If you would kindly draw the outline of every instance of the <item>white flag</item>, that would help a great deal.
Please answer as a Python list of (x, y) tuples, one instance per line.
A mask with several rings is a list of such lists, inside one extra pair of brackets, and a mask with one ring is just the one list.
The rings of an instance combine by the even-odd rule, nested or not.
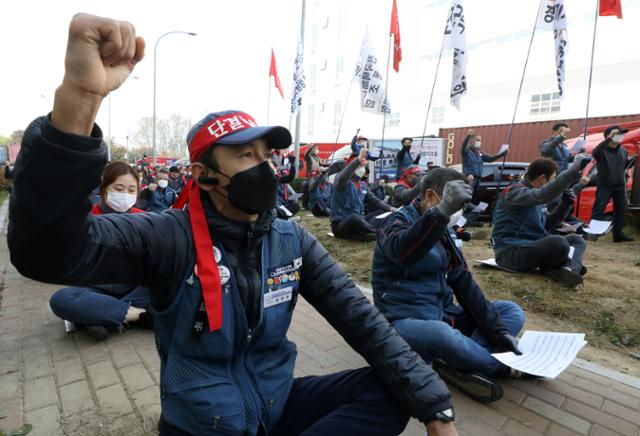
[(565, 80), (565, 59), (568, 48), (568, 39), (566, 17), (564, 4), (564, 0), (541, 0), (541, 4), (540, 11), (536, 25), (536, 29), (545, 30), (553, 30), (554, 34), (555, 50), (556, 72), (559, 95), (562, 99)]
[(386, 94), (382, 71), (382, 67), (379, 60), (376, 56), (367, 31), (365, 34), (361, 48), (360, 55), (354, 73), (353, 79), (359, 81), (361, 90), (361, 110), (366, 112), (383, 113), (390, 113), (390, 106)]
[(294, 117), (300, 110), (303, 95), (306, 87), (303, 63), (303, 45), (301, 39), (299, 39), (297, 47), (297, 53), (295, 61), (295, 65), (293, 79), (293, 90), (291, 100), (291, 112)]
[(467, 93), (466, 70), (468, 59), (466, 40), (464, 13), (462, 4), (462, 0), (452, 0), (445, 29), (442, 48), (453, 48), (453, 63), (452, 80), (450, 96), (450, 103), (460, 110), (460, 98)]

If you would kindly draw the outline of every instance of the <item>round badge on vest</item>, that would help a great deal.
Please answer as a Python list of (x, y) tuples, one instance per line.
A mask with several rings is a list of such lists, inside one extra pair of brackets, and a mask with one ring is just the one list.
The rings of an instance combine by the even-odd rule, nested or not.
[(221, 253), (220, 249), (215, 246), (213, 246), (213, 250), (215, 262), (217, 263), (221, 261)]
[(225, 284), (229, 281), (230, 277), (230, 270), (225, 266), (222, 265), (218, 266), (219, 275), (220, 275), (221, 284)]

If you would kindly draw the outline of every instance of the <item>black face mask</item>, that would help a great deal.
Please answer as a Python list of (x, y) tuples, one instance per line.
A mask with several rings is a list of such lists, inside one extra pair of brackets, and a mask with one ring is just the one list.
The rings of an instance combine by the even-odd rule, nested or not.
[(248, 214), (255, 214), (269, 210), (275, 207), (278, 183), (277, 178), (266, 160), (263, 163), (246, 170), (237, 173), (230, 178), (224, 174), (222, 174), (230, 179), (230, 183), (224, 187), (228, 193), (228, 200), (234, 207)]

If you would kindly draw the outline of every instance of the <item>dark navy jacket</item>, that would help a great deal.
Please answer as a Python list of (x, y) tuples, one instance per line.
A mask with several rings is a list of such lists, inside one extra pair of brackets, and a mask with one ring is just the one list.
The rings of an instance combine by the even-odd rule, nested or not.
[(313, 180), (309, 188), (310, 195), (309, 204), (309, 208), (310, 210), (314, 208), (317, 203), (323, 210), (330, 209), (330, 206), (332, 194), (332, 185), (326, 182), (327, 177), (326, 173), (320, 175), (317, 179)]
[(163, 189), (159, 187), (152, 191), (148, 190), (148, 202), (146, 210), (150, 212), (159, 212), (170, 208), (173, 204), (177, 198), (177, 192), (168, 186)]
[(569, 204), (561, 202), (549, 217), (546, 204), (558, 199), (567, 188), (579, 180), (580, 174), (572, 168), (561, 173), (553, 180), (541, 188), (534, 188), (527, 180), (518, 180), (509, 185), (500, 195), (494, 211), (492, 236), (495, 251), (524, 245), (548, 236), (548, 229), (556, 227)]
[[(264, 237), (252, 245), (241, 238), (254, 238), (254, 230), (245, 228), (252, 223), (238, 223), (219, 216), (213, 221), (207, 216), (214, 244), (221, 250), (221, 266), (229, 265), (232, 273), (223, 294), (223, 328), (213, 333), (205, 327), (200, 335), (194, 337), (200, 293), (198, 279), (194, 272), (195, 255), (188, 210), (170, 210), (160, 213), (90, 216), (87, 196), (98, 183), (106, 161), (106, 150), (100, 129), (95, 125), (90, 137), (67, 134), (55, 129), (46, 117), (40, 117), (27, 128), (16, 165), (15, 188), (10, 200), (8, 243), (12, 262), (23, 276), (46, 282), (87, 286), (108, 282), (140, 284), (149, 287), (153, 309), (160, 316), (156, 328), (156, 339), (162, 364), (161, 382), (163, 413), (168, 423), (200, 435), (227, 434), (256, 434), (260, 425), (268, 431), (278, 418), (293, 378), (295, 347), (285, 337), (294, 303), (293, 295), (299, 292), (375, 369), (381, 380), (411, 414), (424, 421), (436, 412), (451, 406), (449, 393), (440, 379), (409, 347), (362, 294), (313, 236), (296, 224), (263, 219)], [(240, 266), (232, 264), (227, 242), (219, 246), (225, 226), (241, 233), (234, 241), (240, 246), (260, 247), (257, 253), (259, 275), (256, 281)], [(285, 274), (292, 287), (292, 299), (265, 311), (262, 303), (255, 324), (249, 322), (239, 300), (263, 302), (263, 293), (278, 280), (283, 283)], [(243, 295), (254, 287), (258, 289), (257, 295)], [(57, 177), (62, 171), (67, 177)]]
[(541, 143), (540, 148), (542, 157), (548, 157), (554, 160), (558, 166), (560, 172), (564, 171), (566, 170), (571, 159), (571, 154), (567, 145), (563, 142), (565, 138), (562, 136), (554, 136)]
[[(375, 304), (390, 321), (410, 318), (417, 319), (450, 321), (448, 315), (466, 311), (477, 321), (478, 326), (491, 342), (508, 330), (493, 305), (488, 302), (469, 271), (462, 254), (454, 244), (447, 230), (448, 217), (442, 215), (434, 208), (422, 215), (414, 202), (388, 217), (379, 229), (372, 267), (372, 284)], [(453, 303), (454, 294), (459, 305)]]
[(461, 153), (463, 174), (466, 176), (471, 175), (478, 179), (482, 177), (483, 162), (493, 162), (504, 156), (506, 152), (501, 154), (493, 155), (483, 153), (468, 144), (471, 138), (468, 134), (464, 139), (461, 148)]

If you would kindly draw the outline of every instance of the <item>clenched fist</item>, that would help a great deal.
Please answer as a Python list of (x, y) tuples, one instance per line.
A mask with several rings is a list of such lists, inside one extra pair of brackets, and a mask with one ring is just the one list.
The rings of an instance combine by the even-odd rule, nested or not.
[(127, 22), (85, 14), (76, 14), (70, 22), (65, 63), (65, 74), (62, 84), (56, 92), (52, 121), (57, 128), (66, 132), (86, 135), (90, 133), (102, 99), (122, 84), (131, 73), (136, 65), (144, 56), (145, 43), (141, 37), (136, 37), (134, 26)]

